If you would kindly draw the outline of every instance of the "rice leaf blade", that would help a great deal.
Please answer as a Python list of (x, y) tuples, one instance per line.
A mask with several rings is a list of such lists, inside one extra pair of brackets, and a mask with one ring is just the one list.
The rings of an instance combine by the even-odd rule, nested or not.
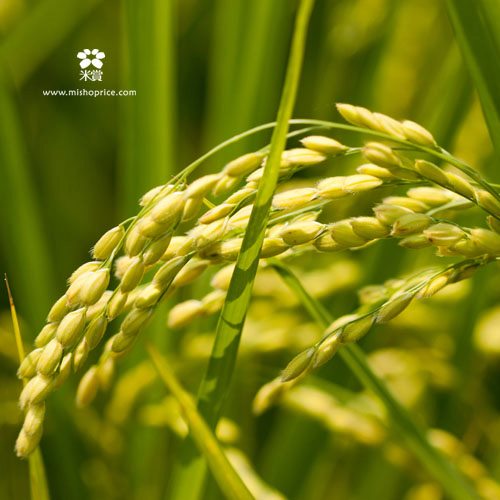
[(236, 357), (238, 344), (250, 299), (253, 281), (255, 276), (272, 197), (277, 183), (281, 155), (284, 149), (291, 115), (297, 90), (304, 47), (307, 24), (313, 2), (309, 0), (303, 0), (297, 18), (297, 24), (284, 91), (271, 144), (270, 152), (263, 178), (266, 181), (261, 183), (243, 242), (243, 244), (228, 291), (228, 295), (217, 326), (216, 338), (206, 375), (201, 385), (199, 396), (201, 409), (205, 409), (208, 421), (212, 426), (216, 424), (230, 380)]
[[(272, 136), (270, 151), (263, 178), (258, 191), (248, 226), (246, 230), (242, 246), (231, 281), (226, 300), (217, 325), (216, 335), (206, 373), (200, 385), (198, 407), (200, 412), (212, 429), (216, 425), (229, 388), (236, 360), (241, 333), (249, 304), (272, 197), (277, 184), (281, 155), (285, 147), (289, 124), (295, 101), (301, 70), (308, 24), (314, 0), (302, 0), (297, 15), (285, 82), (277, 118), (277, 123)], [(205, 476), (205, 465), (193, 451), (193, 444), (187, 440), (182, 455), (183, 465), (174, 483), (173, 498), (198, 498), (202, 490)]]
[[(50, 500), (50, 498), (43, 459), (39, 447), (28, 457), (29, 468), (30, 490), (32, 500)], [(5, 276), (5, 282), (8, 296), (12, 322), (19, 362), (21, 363), (25, 355), (17, 313), (7, 276)]]
[(500, 58), (500, 37), (495, 35), (495, 29), (500, 21), (500, 9), (494, 3), (483, 0), (477, 0), (473, 2), (462, 0), (447, 0), (447, 7), (450, 19), (455, 32), (456, 39), (472, 77), (480, 99), (485, 118), (496, 154), (496, 159), (500, 158), (500, 69), (496, 63)]
[(203, 454), (222, 491), (230, 498), (241, 500), (253, 499), (252, 495), (242, 480), (228, 460), (222, 448), (208, 425), (198, 411), (194, 402), (182, 387), (169, 367), (165, 359), (154, 346), (150, 345), (147, 348), (151, 359), (157, 370), (163, 383), (176, 399), (182, 409), (183, 414), (189, 426), (190, 434)]

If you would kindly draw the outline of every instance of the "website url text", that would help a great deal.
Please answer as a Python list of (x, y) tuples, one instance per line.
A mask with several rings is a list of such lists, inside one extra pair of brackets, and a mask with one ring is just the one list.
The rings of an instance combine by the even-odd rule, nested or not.
[(113, 96), (135, 96), (137, 91), (135, 90), (126, 90), (104, 89), (94, 90), (93, 89), (81, 89), (53, 90), (42, 90), (42, 94), (45, 96), (88, 96), (92, 97)]

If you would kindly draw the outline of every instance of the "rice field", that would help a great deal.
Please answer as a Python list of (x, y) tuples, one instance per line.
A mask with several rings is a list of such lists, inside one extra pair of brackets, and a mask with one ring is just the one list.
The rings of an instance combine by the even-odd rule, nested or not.
[(50, 0), (4, 0), (0, 7), (0, 269), (5, 276), (0, 303), (0, 499), (166, 499), (429, 500), (500, 499), (500, 410), (497, 384), (500, 347), (499, 267), (500, 251), (500, 69), (500, 8), (494, 1), (368, 0), (252, 0), (109, 2), (83, 0), (75, 6)]

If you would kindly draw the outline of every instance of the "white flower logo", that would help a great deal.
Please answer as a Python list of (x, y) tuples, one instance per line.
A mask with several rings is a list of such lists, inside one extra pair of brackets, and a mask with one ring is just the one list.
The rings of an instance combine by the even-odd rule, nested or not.
[(80, 66), (83, 70), (91, 65), (98, 69), (102, 68), (103, 64), (104, 63), (100, 60), (105, 58), (105, 53), (98, 49), (94, 49), (91, 51), (87, 49), (82, 50), (84, 51), (78, 52), (77, 57), (82, 60), (80, 62)]

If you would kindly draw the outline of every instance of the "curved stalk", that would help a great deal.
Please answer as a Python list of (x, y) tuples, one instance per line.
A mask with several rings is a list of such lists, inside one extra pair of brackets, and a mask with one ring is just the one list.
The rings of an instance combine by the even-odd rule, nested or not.
[[(407, 412), (392, 395), (386, 386), (372, 371), (361, 349), (357, 345), (347, 344), (339, 350), (339, 354), (353, 373), (363, 385), (377, 396), (384, 406), (394, 425), (420, 462), (440, 483), (446, 490), (450, 497), (457, 500), (464, 500), (478, 497), (470, 485), (461, 475), (452, 464), (447, 461), (427, 440), (423, 431), (413, 420)], [(300, 300), (313, 319), (325, 329), (334, 321), (332, 317), (328, 311), (306, 291), (300, 282), (287, 265), (276, 259), (270, 259), (270, 263)]]

